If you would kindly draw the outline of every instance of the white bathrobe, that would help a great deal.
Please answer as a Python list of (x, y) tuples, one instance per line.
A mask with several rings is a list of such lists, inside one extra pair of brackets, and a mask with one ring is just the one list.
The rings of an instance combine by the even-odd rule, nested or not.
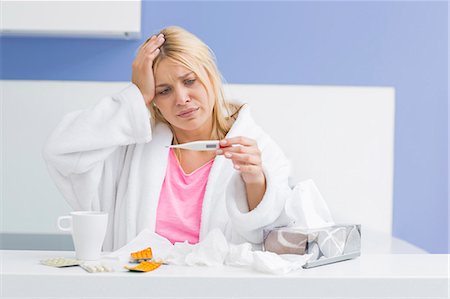
[[(109, 213), (109, 221), (107, 234), (104, 244), (104, 250), (108, 251), (117, 249), (128, 242), (144, 229), (155, 230), (156, 213), (162, 184), (165, 176), (168, 159), (168, 150), (165, 146), (171, 144), (172, 134), (167, 125), (151, 121), (141, 93), (135, 85), (130, 84), (127, 88), (115, 95), (104, 98), (90, 110), (76, 111), (66, 115), (50, 137), (43, 152), (51, 176), (69, 204), (75, 210), (86, 210), (105, 211)], [(286, 199), (293, 193), (288, 184), (290, 169), (289, 163), (282, 151), (270, 137), (255, 123), (250, 114), (250, 109), (245, 105), (226, 137), (243, 136), (255, 139), (262, 154), (262, 163), (266, 179), (266, 191), (261, 203), (249, 213), (244, 182), (240, 175), (233, 167), (231, 161), (221, 156), (216, 157), (209, 175), (201, 213), (200, 240), (204, 238), (209, 231), (219, 227), (230, 243), (250, 242), (256, 244), (263, 242), (263, 229), (277, 225), (287, 225), (291, 220), (285, 212)]]

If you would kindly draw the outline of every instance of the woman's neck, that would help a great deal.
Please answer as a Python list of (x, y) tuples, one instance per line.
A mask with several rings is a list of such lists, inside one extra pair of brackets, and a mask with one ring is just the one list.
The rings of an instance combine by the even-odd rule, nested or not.
[(202, 140), (208, 140), (211, 138), (212, 126), (212, 120), (211, 120), (210, 124), (204, 126), (198, 129), (193, 131), (189, 130), (190, 131), (180, 129), (175, 127), (172, 127), (172, 129), (174, 136), (179, 144), (193, 141)]

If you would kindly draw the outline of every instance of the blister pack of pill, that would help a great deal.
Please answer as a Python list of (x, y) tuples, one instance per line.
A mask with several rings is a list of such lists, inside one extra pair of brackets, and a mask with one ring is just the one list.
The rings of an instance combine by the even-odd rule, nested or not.
[(148, 248), (136, 252), (132, 252), (131, 254), (130, 261), (132, 263), (140, 263), (146, 261), (151, 261), (153, 257), (152, 249), (149, 246)]
[(134, 267), (124, 266), (124, 268), (130, 270), (128, 271), (137, 272), (149, 272), (154, 270), (160, 267), (161, 265), (161, 263), (151, 262), (147, 261), (143, 261), (145, 262), (142, 262), (138, 265)]
[(68, 258), (59, 257), (55, 258), (51, 258), (43, 260), (40, 261), (41, 264), (45, 265), (59, 268), (63, 267), (67, 267), (78, 266), (82, 263), (80, 260), (72, 259)]

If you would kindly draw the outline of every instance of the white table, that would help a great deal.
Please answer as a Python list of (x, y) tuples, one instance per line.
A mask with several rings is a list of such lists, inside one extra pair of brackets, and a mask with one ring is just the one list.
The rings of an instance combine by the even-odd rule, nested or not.
[(129, 297), (164, 298), (275, 298), (404, 298), (449, 298), (449, 255), (411, 254), (395, 254), (363, 255), (356, 259), (300, 271), (283, 276), (277, 276), (257, 273), (247, 269), (231, 267), (220, 267), (216, 268), (200, 267), (162, 266), (153, 272), (145, 273), (131, 273), (124, 269), (115, 272), (89, 274), (79, 267), (57, 268), (41, 265), (39, 260), (54, 257), (74, 257), (74, 253), (65, 251), (23, 251), (1, 250), (1, 298), (27, 297), (40, 298), (63, 298), (90, 297), (125, 298)]

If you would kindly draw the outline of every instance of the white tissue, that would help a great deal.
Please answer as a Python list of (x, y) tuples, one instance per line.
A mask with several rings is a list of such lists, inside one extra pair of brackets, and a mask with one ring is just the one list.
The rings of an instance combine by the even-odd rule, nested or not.
[(228, 244), (223, 234), (220, 230), (212, 230), (203, 241), (193, 245), (187, 243), (176, 243), (171, 249), (168, 254), (164, 259), (165, 262), (169, 264), (195, 266), (222, 266), (229, 250)]
[(225, 264), (231, 266), (235, 266), (239, 267), (252, 265), (253, 261), (253, 256), (252, 245), (249, 243), (245, 243), (238, 245), (230, 244), (228, 254), (225, 260)]
[(148, 247), (151, 247), (153, 256), (157, 258), (165, 257), (167, 253), (173, 246), (171, 242), (165, 238), (147, 229), (145, 229), (138, 234), (134, 239), (124, 246), (117, 250), (107, 255), (103, 256), (105, 258), (114, 258), (118, 259), (122, 261), (129, 260), (131, 253), (142, 250)]
[(217, 229), (210, 232), (204, 240), (198, 244), (192, 245), (185, 243), (177, 243), (172, 250), (165, 261), (170, 264), (178, 265), (199, 266), (220, 266), (224, 264), (230, 266), (247, 267), (260, 272), (275, 274), (285, 274), (299, 269), (308, 261), (309, 255), (278, 255), (272, 252), (252, 251), (252, 247), (250, 243), (245, 243), (238, 245), (228, 244), (223, 233)]
[(187, 241), (183, 243), (180, 242), (176, 243), (169, 249), (165, 252), (163, 256), (159, 256), (158, 259), (159, 259), (163, 262), (169, 264), (180, 265), (184, 265), (185, 263), (186, 257), (192, 250), (192, 246), (194, 245), (189, 244)]
[(286, 203), (286, 212), (290, 218), (294, 220), (296, 227), (307, 228), (320, 228), (335, 225), (327, 205), (321, 194), (312, 179), (308, 179), (297, 184), (294, 188), (291, 196)]
[(210, 232), (203, 241), (196, 244), (182, 243), (176, 243), (173, 245), (166, 239), (148, 230), (144, 230), (133, 240), (128, 244), (105, 257), (118, 257), (122, 260), (129, 257), (131, 252), (141, 250), (148, 247), (152, 248), (154, 258), (170, 265), (199, 266), (219, 266), (226, 265), (231, 266), (246, 267), (261, 272), (273, 274), (285, 274), (300, 269), (309, 259), (310, 255), (278, 255), (270, 252), (252, 251), (252, 246), (249, 242), (238, 245), (232, 244), (228, 244), (224, 235), (218, 228)]
[(276, 274), (280, 275), (289, 273), (289, 272), (301, 269), (303, 265), (307, 262), (310, 256), (308, 255), (278, 255), (274, 253), (270, 252), (255, 251), (253, 254), (253, 261), (252, 268), (260, 272), (272, 274)]

